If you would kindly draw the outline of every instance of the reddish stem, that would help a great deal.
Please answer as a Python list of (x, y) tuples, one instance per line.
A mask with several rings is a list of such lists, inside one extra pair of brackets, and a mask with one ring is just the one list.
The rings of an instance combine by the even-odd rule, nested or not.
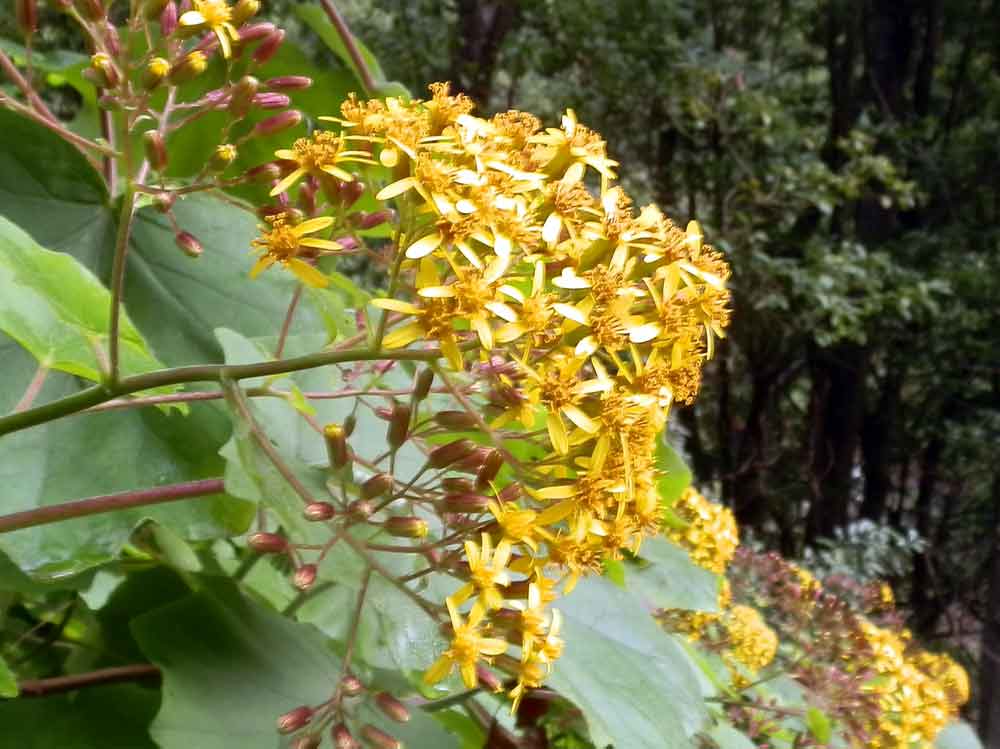
[(29, 383), (22, 397), (15, 407), (13, 412), (20, 412), (30, 408), (40, 391), (45, 381), (48, 371), (48, 367), (40, 366)]
[(43, 679), (26, 680), (19, 684), (19, 694), (23, 697), (37, 697), (71, 691), (86, 687), (115, 683), (160, 678), (162, 673), (157, 666), (150, 664), (136, 664), (126, 666), (109, 668), (77, 674)]

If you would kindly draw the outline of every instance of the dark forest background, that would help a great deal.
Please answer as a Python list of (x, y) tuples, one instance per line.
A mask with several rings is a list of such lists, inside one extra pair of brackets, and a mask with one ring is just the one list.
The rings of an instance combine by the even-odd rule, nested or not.
[(745, 538), (831, 570), (890, 578), (915, 634), (935, 647), (948, 648), (980, 674), (974, 710), (986, 746), (1000, 746), (1000, 349), (1000, 1), (947, 0), (700, 0), (381, 1), (344, 4), (355, 29), (381, 60), (388, 75), (418, 92), (431, 80), (449, 80), (490, 112), (517, 106), (555, 119), (565, 105), (606, 136), (625, 183), (640, 199), (657, 201), (679, 223), (695, 217), (733, 265), (734, 328), (706, 373), (705, 390), (694, 407), (679, 410), (671, 439), (688, 455), (699, 486), (735, 510)]

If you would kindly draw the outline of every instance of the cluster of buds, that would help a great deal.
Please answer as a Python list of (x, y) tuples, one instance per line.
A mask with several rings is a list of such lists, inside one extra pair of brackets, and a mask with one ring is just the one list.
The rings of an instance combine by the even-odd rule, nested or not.
[[(358, 230), (380, 221), (392, 221), (395, 238), (388, 257), (390, 295), (373, 302), (383, 313), (370, 333), (387, 360), (406, 348), (437, 359), (438, 395), (455, 398), (453, 407), (423, 403), (431, 383), (416, 383), (410, 398), (370, 408), (387, 421), (386, 450), (376, 461), (357, 459), (345, 424), (325, 430), (332, 470), (362, 469), (369, 478), (342, 481), (354, 494), (340, 498), (346, 523), (364, 522), (408, 543), (368, 544), (371, 549), (425, 554), (430, 570), (456, 578), (442, 610), (449, 646), (424, 674), (428, 686), (455, 674), (470, 688), (482, 683), (506, 687), (515, 707), (528, 690), (542, 685), (562, 651), (561, 616), (551, 604), (608, 561), (639, 550), (643, 537), (660, 532), (664, 509), (657, 491), (656, 444), (674, 402), (691, 403), (699, 387), (702, 366), (728, 324), (727, 264), (704, 240), (697, 222), (680, 229), (652, 205), (637, 210), (619, 185), (603, 139), (567, 112), (559, 128), (545, 128), (529, 113), (512, 111), (487, 119), (475, 117), (471, 101), (435, 83), (429, 100), (346, 101), (330, 130), (319, 130), (276, 153), (274, 181), (251, 275), (277, 265), (309, 286), (328, 285), (323, 257), (370, 251)], [(416, 477), (396, 476), (395, 455), (406, 442), (423, 452), (426, 463)], [(373, 213), (352, 212), (353, 203), (367, 190), (382, 204)]]

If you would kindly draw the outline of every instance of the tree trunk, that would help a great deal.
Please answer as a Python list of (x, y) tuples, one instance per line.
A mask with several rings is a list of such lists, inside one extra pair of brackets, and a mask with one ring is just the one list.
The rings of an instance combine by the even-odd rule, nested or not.
[[(933, 524), (933, 510), (939, 481), (940, 463), (944, 448), (944, 440), (939, 436), (934, 436), (925, 448), (921, 458), (921, 470), (915, 509), (915, 530), (929, 545), (934, 543)], [(914, 556), (912, 579), (912, 592), (910, 600), (911, 614), (911, 625), (918, 634), (930, 634), (940, 614), (940, 603), (935, 592), (928, 550)]]
[(494, 71), (503, 39), (515, 24), (520, 12), (519, 4), (512, 0), (457, 0), (456, 5), (458, 16), (458, 35), (452, 51), (451, 68), (451, 80), (456, 87), (467, 94), (482, 107), (488, 107), (492, 86)]
[(890, 368), (881, 389), (876, 409), (865, 414), (861, 437), (862, 459), (864, 470), (864, 496), (859, 516), (877, 522), (884, 522), (886, 514), (888, 497), (891, 487), (890, 477), (892, 452), (891, 448), (893, 432), (898, 423), (903, 377), (897, 369)]

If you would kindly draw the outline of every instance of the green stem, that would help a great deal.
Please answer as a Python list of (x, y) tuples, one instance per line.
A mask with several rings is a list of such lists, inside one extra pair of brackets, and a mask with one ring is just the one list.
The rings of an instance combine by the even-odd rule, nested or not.
[(346, 50), (359, 76), (366, 95), (371, 97), (377, 86), (372, 73), (360, 51), (354, 37), (342, 16), (331, 0), (320, 0), (323, 8), (344, 44)]
[[(109, 383), (113, 386), (119, 381), (120, 367), (120, 322), (125, 271), (128, 248), (136, 202), (136, 192), (129, 182), (122, 197), (122, 207), (119, 221), (112, 269), (109, 335), (110, 366)], [(114, 190), (114, 185), (109, 183), (109, 190)]]
[(241, 365), (197, 365), (168, 369), (122, 378), (115, 383), (98, 384), (74, 394), (34, 408), (0, 417), (0, 436), (85, 410), (128, 394), (165, 386), (194, 382), (219, 382), (277, 375), (339, 363), (388, 359), (400, 361), (434, 361), (442, 357), (439, 349), (384, 351), (366, 348), (325, 351), (278, 361), (270, 361)]

